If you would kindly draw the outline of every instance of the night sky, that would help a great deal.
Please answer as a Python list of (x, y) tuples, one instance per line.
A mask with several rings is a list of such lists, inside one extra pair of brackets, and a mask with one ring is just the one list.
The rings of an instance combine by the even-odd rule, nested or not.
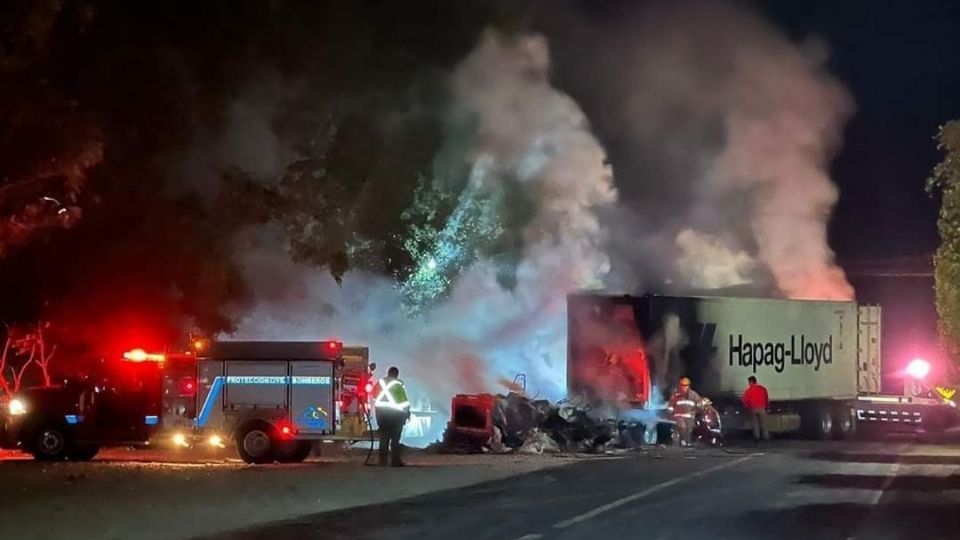
[(960, 49), (960, 3), (944, 1), (912, 2), (835, 2), (813, 0), (804, 2), (760, 2), (761, 9), (792, 38), (799, 39), (813, 35), (822, 37), (830, 48), (829, 70), (847, 86), (856, 100), (857, 110), (847, 127), (843, 148), (833, 165), (833, 179), (840, 187), (840, 198), (832, 223), (831, 242), (841, 261), (931, 254), (937, 247), (936, 220), (938, 201), (924, 193), (924, 180), (940, 157), (932, 139), (939, 125), (960, 116), (960, 68), (955, 55)]

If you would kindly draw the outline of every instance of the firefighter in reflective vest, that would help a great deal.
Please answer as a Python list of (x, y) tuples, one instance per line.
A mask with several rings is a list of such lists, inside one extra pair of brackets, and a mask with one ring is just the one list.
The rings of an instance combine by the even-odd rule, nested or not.
[(402, 430), (410, 415), (410, 405), (403, 382), (398, 379), (399, 371), (397, 367), (390, 367), (386, 378), (380, 380), (377, 385), (376, 398), (374, 404), (379, 436), (379, 465), (387, 466), (389, 454), (391, 466), (399, 467), (404, 465), (401, 458), (401, 446), (400, 441)]
[(691, 437), (693, 428), (695, 424), (695, 418), (698, 407), (700, 407), (703, 400), (700, 395), (690, 388), (690, 379), (683, 377), (679, 381), (677, 390), (672, 394), (669, 404), (669, 410), (672, 412), (675, 423), (675, 428), (674, 433), (679, 439), (680, 445), (686, 447), (691, 445)]

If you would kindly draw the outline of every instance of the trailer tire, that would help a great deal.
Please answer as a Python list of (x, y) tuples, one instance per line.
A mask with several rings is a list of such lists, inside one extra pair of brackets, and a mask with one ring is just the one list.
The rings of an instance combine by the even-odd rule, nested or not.
[(254, 421), (243, 425), (238, 431), (235, 441), (238, 453), (242, 460), (251, 464), (263, 464), (273, 461), (276, 438), (274, 434), (275, 430), (269, 423), (261, 421)]
[(848, 405), (844, 404), (836, 407), (834, 417), (834, 434), (835, 438), (844, 440), (852, 438), (856, 432), (856, 419), (854, 409)]
[(42, 425), (35, 430), (29, 448), (30, 452), (37, 461), (61, 461), (66, 459), (68, 450), (70, 443), (66, 429), (62, 426), (55, 424)]
[(72, 461), (90, 461), (97, 455), (100, 449), (99, 445), (87, 444), (82, 445), (74, 445), (67, 453), (68, 458)]
[(301, 440), (297, 441), (286, 441), (279, 443), (276, 447), (276, 453), (275, 457), (278, 462), (283, 463), (299, 463), (304, 461), (311, 453), (313, 446), (312, 441), (306, 440)]
[(801, 412), (801, 417), (805, 432), (809, 437), (820, 440), (826, 440), (833, 437), (835, 421), (832, 407), (824, 403), (819, 403), (810, 406)]

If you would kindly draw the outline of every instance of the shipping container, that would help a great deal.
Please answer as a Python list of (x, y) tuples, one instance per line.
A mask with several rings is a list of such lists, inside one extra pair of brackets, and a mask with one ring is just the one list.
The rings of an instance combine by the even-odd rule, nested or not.
[(617, 296), (583, 293), (568, 297), (568, 392), (596, 407), (614, 410), (628, 407), (655, 408), (662, 406), (679, 377), (689, 377), (695, 390), (715, 403), (730, 429), (746, 428), (739, 401), (751, 375), (769, 390), (771, 402), (771, 427), (774, 432), (804, 430), (819, 437), (851, 435), (855, 429), (855, 403), (861, 391), (876, 391), (879, 378), (879, 307), (859, 307), (855, 302), (671, 296)]

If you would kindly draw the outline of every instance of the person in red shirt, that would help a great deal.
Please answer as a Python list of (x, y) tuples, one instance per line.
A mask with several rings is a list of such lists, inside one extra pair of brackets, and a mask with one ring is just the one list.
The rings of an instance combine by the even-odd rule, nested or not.
[(755, 376), (748, 377), (748, 387), (745, 391), (742, 397), (742, 402), (747, 411), (752, 426), (754, 441), (757, 442), (761, 440), (770, 441), (770, 435), (767, 426), (767, 408), (769, 405), (769, 397), (767, 389), (758, 383)]

